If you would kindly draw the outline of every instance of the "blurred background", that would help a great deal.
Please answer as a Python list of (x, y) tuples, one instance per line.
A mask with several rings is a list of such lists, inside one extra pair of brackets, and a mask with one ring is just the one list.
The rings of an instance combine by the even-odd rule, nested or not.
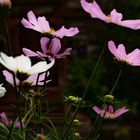
[[(103, 46), (106, 45), (106, 49), (103, 57), (93, 81), (88, 89), (86, 99), (84, 100), (88, 101), (88, 105), (80, 109), (81, 114), (80, 118), (85, 117), (85, 121), (90, 121), (91, 124), (94, 120), (96, 115), (92, 110), (92, 106), (95, 105), (101, 106), (102, 102), (99, 98), (107, 94), (111, 89), (119, 71), (119, 66), (114, 60), (112, 54), (108, 51), (106, 41), (108, 37), (108, 26), (104, 23), (96, 19), (92, 19), (88, 13), (84, 12), (80, 4), (80, 0), (16, 0), (12, 0), (12, 8), (10, 13), (6, 20), (6, 26), (2, 26), (0, 34), (0, 51), (3, 51), (9, 54), (9, 45), (8, 45), (5, 31), (7, 30), (10, 43), (11, 54), (15, 56), (22, 53), (22, 47), (26, 47), (35, 51), (40, 49), (40, 34), (30, 29), (26, 29), (21, 25), (20, 21), (22, 17), (26, 18), (28, 10), (33, 10), (36, 16), (45, 16), (50, 23), (51, 27), (57, 30), (63, 25), (67, 28), (74, 27), (78, 27), (80, 31), (79, 34), (71, 38), (66, 38), (62, 39), (62, 48), (72, 47), (72, 55), (64, 59), (57, 60), (56, 66), (51, 70), (52, 72), (51, 77), (53, 82), (48, 85), (48, 93), (47, 99), (54, 103), (60, 98), (56, 98), (63, 92), (66, 95), (72, 95), (81, 97), (93, 70)], [(105, 121), (105, 124), (102, 129), (103, 133), (100, 139), (135, 140), (140, 134), (140, 123), (139, 119), (140, 115), (139, 111), (140, 109), (140, 69), (139, 67), (127, 67), (124, 71), (114, 92), (114, 95), (117, 101), (116, 107), (125, 106), (130, 109), (129, 113), (118, 119), (109, 121)], [(123, 13), (124, 19), (140, 19), (140, 0), (131, 0), (127, 1), (123, 0), (99, 0), (97, 1), (105, 13), (108, 15), (113, 8), (117, 9), (117, 11)], [(140, 30), (136, 31), (126, 28), (115, 26), (110, 34), (110, 40), (114, 40), (116, 44), (122, 43), (126, 46), (126, 50), (129, 54), (134, 48), (140, 48)], [(10, 104), (15, 102), (11, 87), (9, 85), (10, 93), (0, 99), (0, 111), (10, 110)]]

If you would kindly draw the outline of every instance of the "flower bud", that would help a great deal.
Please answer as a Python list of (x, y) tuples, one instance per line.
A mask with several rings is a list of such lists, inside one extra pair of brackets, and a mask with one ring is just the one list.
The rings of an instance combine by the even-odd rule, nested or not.
[(81, 139), (80, 133), (76, 132), (75, 135), (75, 136), (77, 139)]
[(73, 121), (73, 125), (76, 126), (80, 126), (80, 121), (78, 119), (74, 119)]
[(42, 134), (37, 134), (37, 136), (36, 140), (45, 140), (45, 136)]
[(10, 0), (0, 0), (0, 6), (3, 7), (8, 7), (6, 8), (11, 9), (12, 4)]
[(112, 103), (114, 100), (114, 96), (112, 95), (105, 95), (104, 100), (106, 103)]

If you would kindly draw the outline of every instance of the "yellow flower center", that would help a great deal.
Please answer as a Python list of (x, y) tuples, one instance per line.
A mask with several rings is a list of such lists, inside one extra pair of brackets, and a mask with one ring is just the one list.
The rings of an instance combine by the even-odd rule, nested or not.
[(50, 34), (54, 33), (55, 31), (51, 26), (49, 33)]
[(109, 116), (110, 119), (114, 119), (114, 114), (112, 113), (110, 113)]
[(110, 19), (112, 19), (112, 16), (110, 15), (106, 16)]

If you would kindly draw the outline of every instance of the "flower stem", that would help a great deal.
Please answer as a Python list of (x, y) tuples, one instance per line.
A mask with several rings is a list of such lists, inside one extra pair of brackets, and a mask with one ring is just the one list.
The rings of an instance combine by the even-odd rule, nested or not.
[(72, 118), (68, 127), (67, 127), (65, 132), (64, 135), (63, 135), (61, 140), (65, 140), (64, 139), (68, 134), (68, 132), (73, 122), (73, 121), (75, 118), (82, 103), (85, 97), (90, 84), (91, 84), (91, 82), (94, 76), (100, 62), (105, 50), (107, 40), (106, 40), (101, 52), (96, 64), (94, 68), (93, 69), (91, 76), (88, 82), (86, 87), (82, 96), (82, 98), (80, 102), (75, 110), (74, 114)]
[(122, 69), (121, 68), (118, 74), (117, 78), (110, 92), (109, 91), (109, 95), (113, 95), (112, 94), (119, 80), (122, 73)]
[(4, 20), (5, 26), (6, 38), (8, 47), (8, 51), (9, 55), (12, 55), (11, 47), (10, 42), (8, 31), (8, 28), (6, 19), (5, 17), (5, 22)]

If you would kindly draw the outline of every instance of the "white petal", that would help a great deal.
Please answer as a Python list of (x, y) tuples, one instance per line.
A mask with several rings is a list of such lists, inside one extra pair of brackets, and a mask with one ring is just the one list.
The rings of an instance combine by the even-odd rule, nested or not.
[(15, 57), (16, 65), (18, 71), (23, 72), (28, 72), (28, 71), (31, 67), (31, 61), (29, 57), (23, 55)]
[(0, 63), (8, 69), (12, 71), (15, 71), (16, 70), (16, 66), (15, 59), (12, 57), (10, 57), (5, 54), (1, 52), (0, 55)]
[(53, 60), (51, 63), (47, 64), (46, 61), (43, 61), (39, 62), (33, 66), (31, 68), (29, 72), (31, 74), (39, 73), (44, 72), (51, 68), (54, 64), (55, 61)]

